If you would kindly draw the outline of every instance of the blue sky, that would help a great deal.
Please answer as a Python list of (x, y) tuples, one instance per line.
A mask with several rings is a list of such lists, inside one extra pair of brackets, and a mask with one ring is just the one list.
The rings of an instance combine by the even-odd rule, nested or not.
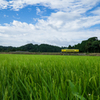
[(62, 46), (74, 45), (81, 42), (81, 41), (89, 38), (94, 36), (98, 37), (99, 40), (100, 38), (100, 0), (86, 0), (88, 1), (82, 0), (49, 0), (51, 1), (45, 0), (0, 0), (0, 45), (7, 46), (19, 46), (27, 44), (27, 43), (40, 44), (44, 43), (53, 45)]
[[(50, 9), (43, 6), (37, 6), (39, 5), (35, 6), (31, 6), (29, 5), (25, 7), (24, 8), (19, 10), (20, 11), (11, 10), (10, 8), (6, 9), (2, 9), (0, 12), (0, 18), (2, 18), (0, 22), (0, 24), (4, 25), (2, 24), (7, 23), (13, 22), (13, 20), (17, 20), (23, 22), (25, 22), (29, 24), (31, 23), (32, 24), (36, 24), (36, 20), (34, 19), (38, 19), (37, 18), (46, 20), (48, 15), (49, 16), (52, 14), (50, 13), (56, 12), (55, 9)], [(41, 12), (37, 11), (40, 10), (41, 10)]]

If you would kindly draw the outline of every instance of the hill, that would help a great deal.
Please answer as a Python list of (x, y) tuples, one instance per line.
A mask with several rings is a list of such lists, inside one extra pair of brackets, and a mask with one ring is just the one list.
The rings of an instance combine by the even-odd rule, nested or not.
[(0, 46), (0, 52), (8, 52), (17, 51), (21, 51), (36, 52), (61, 52), (61, 49), (65, 48), (72, 49), (79, 49), (80, 52), (86, 52), (95, 53), (99, 53), (100, 51), (100, 39), (99, 41), (97, 37), (92, 37), (87, 40), (82, 41), (82, 42), (77, 44), (73, 46), (69, 45), (68, 47), (63, 47), (55, 46), (47, 44), (39, 44), (41, 45), (35, 44), (34, 45), (31, 43), (18, 47), (6, 46)]
[(97, 37), (92, 37), (87, 40), (81, 41), (83, 42), (76, 44), (78, 45), (70, 46), (70, 44), (68, 48), (71, 49), (76, 49), (76, 48), (80, 50), (80, 52), (84, 52), (97, 53), (95, 52), (99, 53), (100, 51), (100, 39), (99, 41)]

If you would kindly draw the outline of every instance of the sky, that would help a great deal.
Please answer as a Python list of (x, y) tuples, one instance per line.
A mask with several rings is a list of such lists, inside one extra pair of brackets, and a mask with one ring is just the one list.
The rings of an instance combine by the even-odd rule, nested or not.
[(11, 46), (18, 47), (29, 43), (38, 44), (47, 44), (59, 46), (63, 46), (74, 45), (80, 43), (84, 40), (86, 40), (91, 37), (98, 37), (99, 40), (100, 38), (100, 0), (0, 0), (0, 45), (5, 46)]

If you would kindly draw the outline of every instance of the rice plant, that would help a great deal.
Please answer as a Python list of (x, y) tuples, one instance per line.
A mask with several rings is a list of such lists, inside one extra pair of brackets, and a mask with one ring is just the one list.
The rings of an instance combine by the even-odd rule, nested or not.
[(0, 54), (0, 100), (100, 100), (100, 57), (90, 56), (71, 56), (51, 55), (24, 55)]

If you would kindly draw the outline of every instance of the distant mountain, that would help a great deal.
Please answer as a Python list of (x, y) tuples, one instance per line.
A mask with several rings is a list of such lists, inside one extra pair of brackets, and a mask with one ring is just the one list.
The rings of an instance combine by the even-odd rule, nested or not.
[(0, 51), (3, 52), (17, 51), (23, 51), (36, 52), (60, 52), (61, 50), (61, 48), (57, 46), (50, 45), (46, 44), (42, 44), (38, 45), (38, 44), (33, 45), (31, 42), (30, 44), (27, 44), (19, 47), (15, 47), (7, 46), (9, 47), (0, 46)]
[(73, 46), (69, 45), (68, 47), (60, 47), (47, 44), (39, 44), (41, 45), (36, 44), (34, 45), (31, 43), (18, 47), (6, 46), (0, 46), (0, 52), (6, 52), (17, 51), (21, 51), (36, 52), (61, 52), (61, 49), (65, 48), (72, 49), (79, 49), (80, 52), (100, 52), (100, 39), (99, 41), (97, 37), (92, 37), (87, 40), (82, 41), (82, 42), (77, 44)]

